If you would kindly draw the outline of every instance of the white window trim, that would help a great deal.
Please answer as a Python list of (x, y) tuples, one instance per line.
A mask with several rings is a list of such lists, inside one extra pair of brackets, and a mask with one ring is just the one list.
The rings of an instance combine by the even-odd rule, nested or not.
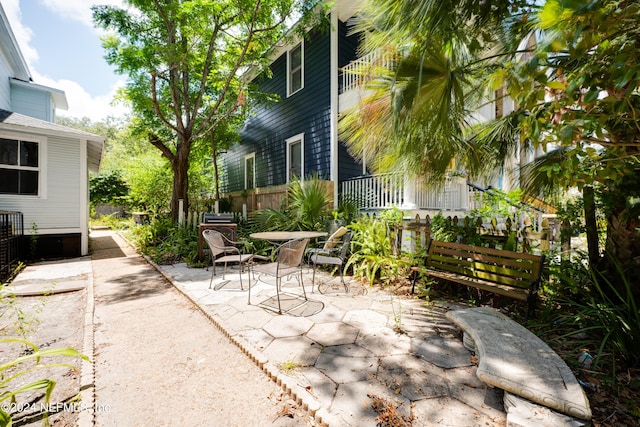
[(47, 186), (45, 185), (47, 172), (47, 155), (48, 151), (47, 146), (48, 141), (47, 137), (30, 134), (24, 134), (0, 131), (0, 138), (29, 141), (38, 143), (38, 167), (37, 169), (39, 173), (38, 178), (38, 195), (10, 194), (0, 194), (0, 198), (5, 199), (22, 199), (26, 198), (39, 199), (47, 199)]
[(301, 133), (287, 139), (286, 140), (286, 182), (288, 183), (291, 181), (290, 176), (291, 162), (290, 153), (290, 149), (291, 145), (299, 142), (301, 151), (301, 168), (300, 175), (299, 179), (303, 182), (305, 174), (304, 165), (305, 161), (304, 154), (304, 133)]
[(254, 152), (244, 156), (244, 177), (243, 186), (245, 190), (248, 190), (247, 185), (247, 160), (251, 159), (252, 157), (253, 161), (253, 187), (251, 188), (255, 189), (256, 187), (256, 171), (255, 152)]
[[(286, 71), (287, 75), (287, 97), (289, 97), (300, 91), (304, 88), (305, 82), (305, 72), (304, 68), (305, 60), (305, 56), (304, 39), (287, 51), (287, 67)], [(300, 45), (301, 55), (301, 84), (300, 88), (295, 91), (291, 92), (291, 52)]]

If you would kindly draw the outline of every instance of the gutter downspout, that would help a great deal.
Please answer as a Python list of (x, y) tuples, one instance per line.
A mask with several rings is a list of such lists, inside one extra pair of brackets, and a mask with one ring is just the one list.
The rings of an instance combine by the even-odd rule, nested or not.
[(330, 178), (333, 183), (334, 201), (334, 209), (338, 208), (338, 152), (339, 148), (338, 129), (339, 100), (338, 69), (338, 16), (335, 7), (331, 9), (330, 23), (331, 27), (330, 32)]
[(81, 255), (84, 256), (89, 255), (89, 202), (89, 181), (88, 158), (88, 140), (80, 140), (80, 177), (79, 175), (80, 183), (80, 211), (79, 224), (81, 232)]

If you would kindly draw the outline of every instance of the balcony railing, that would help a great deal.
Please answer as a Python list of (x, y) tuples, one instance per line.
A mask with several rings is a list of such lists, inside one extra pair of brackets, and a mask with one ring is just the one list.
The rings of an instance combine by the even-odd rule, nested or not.
[(377, 52), (373, 52), (351, 62), (342, 68), (342, 93), (358, 88), (362, 83), (364, 77), (370, 75), (375, 67), (383, 67), (387, 69), (391, 68), (393, 61), (392, 55), (384, 54)]
[(451, 178), (446, 181), (443, 187), (438, 189), (430, 188), (419, 182), (407, 182), (404, 175), (394, 174), (382, 174), (355, 178), (342, 183), (342, 194), (357, 203), (360, 209), (384, 209), (396, 206), (403, 208), (427, 210), (469, 210), (472, 197), (472, 192), (463, 178)]

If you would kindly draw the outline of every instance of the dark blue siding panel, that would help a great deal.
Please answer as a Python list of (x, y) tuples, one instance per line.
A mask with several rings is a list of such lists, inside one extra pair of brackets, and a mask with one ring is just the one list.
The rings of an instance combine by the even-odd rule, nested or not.
[[(256, 81), (260, 91), (264, 93), (275, 94), (280, 98), (279, 102), (258, 106), (254, 115), (247, 122), (241, 133), (241, 143), (233, 148), (224, 156), (225, 180), (222, 191), (229, 192), (243, 189), (244, 172), (244, 155), (256, 152), (256, 186), (261, 187), (284, 184), (286, 180), (286, 139), (304, 133), (304, 165), (305, 175), (318, 174), (321, 179), (330, 179), (330, 31), (313, 31), (304, 42), (304, 88), (290, 97), (286, 97), (286, 52), (271, 64), (272, 77)], [(339, 31), (340, 37), (339, 62), (341, 67), (356, 57), (357, 38), (353, 36), (346, 37), (347, 27), (341, 22)], [(353, 176), (356, 163), (342, 146), (339, 153), (341, 180)], [(346, 40), (343, 47), (342, 40)]]
[[(357, 58), (358, 54), (357, 52), (360, 40), (358, 34), (349, 35), (349, 28), (347, 24), (339, 21), (338, 30), (339, 37), (338, 50), (338, 64), (341, 69)], [(339, 71), (339, 92), (342, 92), (342, 73)]]
[(341, 182), (362, 175), (362, 163), (357, 161), (348, 153), (346, 148), (343, 142), (341, 140), (339, 147), (339, 156), (338, 181)]
[[(349, 28), (347, 24), (340, 22), (338, 30), (339, 32), (339, 42), (338, 57), (339, 67), (341, 68), (358, 58), (358, 48), (360, 41), (358, 34), (349, 35)], [(339, 148), (339, 154), (338, 181), (340, 182), (358, 176), (362, 175), (362, 164), (354, 159), (347, 151), (343, 141), (340, 141)], [(342, 79), (340, 75), (339, 81), (342, 85)]]
[(329, 62), (330, 46), (329, 33), (317, 31), (312, 33), (304, 42), (304, 88), (290, 97), (286, 97), (286, 52), (271, 65), (272, 78), (263, 80), (257, 84), (262, 92), (277, 94), (281, 101), (265, 106), (258, 107), (254, 117), (250, 118), (241, 134), (243, 142), (228, 152), (225, 157), (228, 181), (225, 191), (235, 191), (243, 188), (244, 166), (244, 155), (256, 151), (256, 185), (262, 187), (286, 183), (286, 139), (304, 133), (305, 174), (317, 173), (324, 178), (329, 178), (330, 84)]

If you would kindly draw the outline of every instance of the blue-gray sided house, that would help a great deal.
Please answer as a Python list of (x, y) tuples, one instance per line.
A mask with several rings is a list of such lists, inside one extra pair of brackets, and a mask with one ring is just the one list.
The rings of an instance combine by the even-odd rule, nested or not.
[(271, 77), (258, 76), (253, 81), (262, 93), (275, 94), (280, 100), (271, 104), (259, 106), (256, 112), (246, 122), (241, 132), (241, 142), (222, 155), (224, 174), (222, 189), (232, 200), (233, 209), (238, 211), (238, 203), (246, 202), (250, 210), (271, 207), (277, 208), (284, 193), (284, 186), (295, 177), (304, 178), (317, 175), (321, 180), (327, 181), (329, 189), (336, 199), (340, 182), (362, 174), (362, 166), (349, 154), (339, 138), (337, 127), (342, 85), (340, 69), (355, 59), (358, 45), (358, 35), (348, 35), (347, 21), (353, 14), (353, 6), (337, 1), (335, 8), (329, 15), (330, 21), (308, 31), (307, 36), (274, 50), (271, 55)]
[[(431, 187), (419, 177), (405, 173), (371, 174), (366, 163), (376, 159), (355, 160), (347, 151), (338, 131), (338, 119), (341, 114), (357, 104), (368, 91), (358, 75), (371, 63), (385, 61), (383, 52), (375, 52), (363, 57), (358, 56), (359, 35), (350, 35), (348, 21), (359, 11), (358, 1), (337, 0), (329, 16), (330, 23), (309, 30), (305, 37), (274, 48), (270, 56), (270, 76), (260, 75), (252, 80), (263, 93), (276, 94), (280, 100), (271, 104), (258, 106), (241, 131), (241, 142), (222, 155), (222, 191), (231, 201), (231, 210), (239, 212), (245, 203), (248, 210), (279, 207), (286, 192), (286, 185), (295, 177), (306, 178), (315, 174), (326, 183), (336, 206), (341, 193), (357, 202), (360, 208), (372, 211), (398, 207), (410, 217), (447, 211), (452, 215), (464, 216), (474, 206), (475, 192), (493, 188), (509, 191), (519, 187), (519, 168), (541, 154), (523, 149), (488, 176), (479, 177), (469, 183), (463, 173), (454, 174), (442, 188)], [(516, 105), (500, 88), (471, 114), (469, 121), (480, 122), (497, 118), (513, 111)], [(535, 43), (529, 38), (522, 43)]]
[[(56, 108), (68, 109), (65, 93), (57, 89), (35, 84), (10, 27), (3, 9), (0, 4), (0, 204), (2, 237), (6, 238), (8, 234), (24, 233), (23, 256), (34, 258), (56, 258), (80, 256), (89, 254), (88, 222), (89, 218), (89, 171), (98, 172), (104, 143), (103, 137), (54, 124)], [(18, 212), (22, 214), (22, 224), (17, 224), (16, 217), (7, 212)]]

